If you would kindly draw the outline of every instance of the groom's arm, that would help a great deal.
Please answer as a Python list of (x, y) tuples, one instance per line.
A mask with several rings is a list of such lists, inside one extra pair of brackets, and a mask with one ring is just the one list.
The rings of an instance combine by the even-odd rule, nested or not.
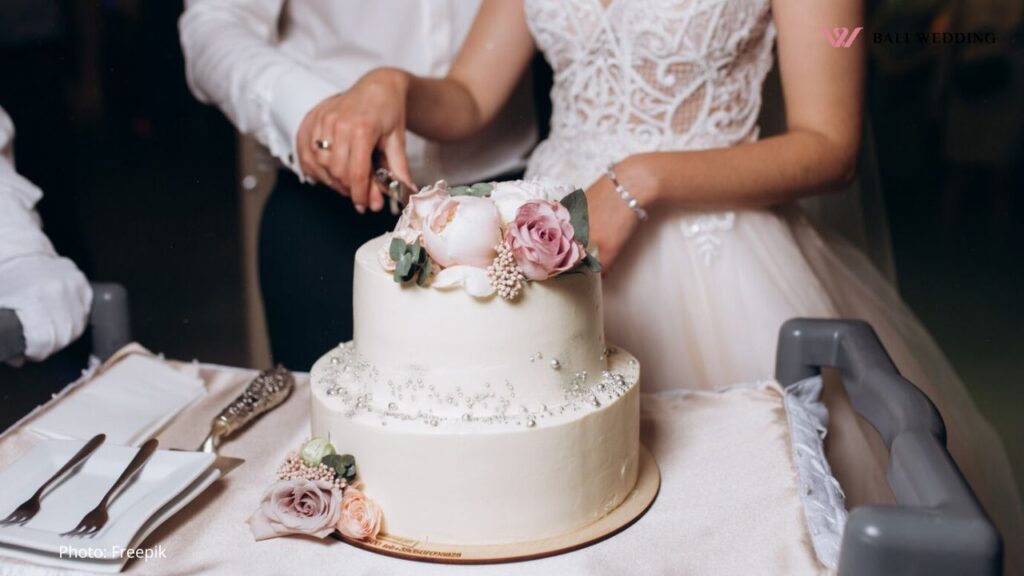
[(240, 132), (254, 136), (276, 157), (302, 178), (306, 180), (296, 152), (296, 136), (303, 119), (314, 106), (340, 90), (332, 84), (285, 55), (274, 44), (281, 10), (285, 0), (189, 0), (179, 23), (181, 42), (185, 58), (188, 86), (200, 101), (217, 105), (228, 117)]

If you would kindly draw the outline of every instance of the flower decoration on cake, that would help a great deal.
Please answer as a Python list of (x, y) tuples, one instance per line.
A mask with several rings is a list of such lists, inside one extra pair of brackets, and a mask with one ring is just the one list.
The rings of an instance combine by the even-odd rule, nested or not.
[(395, 282), (443, 289), (461, 287), (472, 296), (485, 298), (496, 294), (505, 300), (516, 300), (530, 281), (543, 281), (561, 274), (586, 270), (600, 272), (600, 264), (588, 250), (589, 229), (586, 196), (582, 190), (574, 190), (545, 178), (450, 187), (442, 180), (411, 196), (396, 227), (378, 255), (382, 267), (393, 275)]
[(376, 538), (384, 522), (380, 507), (366, 496), (356, 484), (357, 472), (355, 458), (349, 454), (338, 454), (331, 442), (321, 438), (313, 438), (298, 451), (290, 453), (277, 471), (277, 479), (262, 496), (259, 508), (247, 521), (256, 541), (294, 534), (323, 538), (337, 531), (346, 537), (359, 540), (371, 540)]

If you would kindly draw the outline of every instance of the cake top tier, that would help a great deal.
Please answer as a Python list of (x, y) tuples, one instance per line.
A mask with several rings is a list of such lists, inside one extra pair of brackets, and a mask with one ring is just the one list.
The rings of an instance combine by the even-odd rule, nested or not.
[(599, 271), (601, 266), (587, 250), (589, 231), (587, 201), (584, 193), (545, 179), (532, 179), (450, 187), (442, 180), (409, 197), (396, 228), (378, 249), (377, 258), (380, 268), (388, 272), (396, 283), (443, 289), (460, 286), (474, 298), (487, 298), (496, 295), (505, 300), (516, 300), (527, 284), (582, 270)]

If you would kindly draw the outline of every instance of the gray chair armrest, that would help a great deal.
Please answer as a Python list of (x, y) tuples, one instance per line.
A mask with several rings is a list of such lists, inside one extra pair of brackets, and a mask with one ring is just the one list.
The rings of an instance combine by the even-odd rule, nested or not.
[(1001, 572), (1002, 541), (945, 448), (945, 429), (939, 413), (927, 397), (899, 374), (872, 328), (866, 322), (845, 320), (796, 319), (786, 322), (780, 330), (775, 376), (784, 387), (819, 373), (822, 367), (835, 367), (839, 372), (854, 408), (877, 429), (890, 452), (887, 480), (897, 501), (897, 506), (863, 506), (852, 511), (845, 528), (839, 564), (839, 576), (854, 576), (882, 574), (931, 575), (997, 575)]
[(23, 327), (17, 315), (13, 310), (7, 309), (0, 309), (0, 363), (22, 356), (26, 347), (26, 343), (24, 337)]
[(92, 283), (93, 299), (89, 322), (92, 332), (92, 353), (103, 361), (119, 349), (131, 341), (130, 317), (127, 292), (123, 286), (113, 283)]

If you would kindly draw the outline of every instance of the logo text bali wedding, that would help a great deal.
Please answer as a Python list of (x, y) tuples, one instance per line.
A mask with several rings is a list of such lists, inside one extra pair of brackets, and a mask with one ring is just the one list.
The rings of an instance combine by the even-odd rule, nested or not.
[[(868, 36), (872, 44), (935, 44), (944, 45), (975, 44), (994, 44), (997, 40), (995, 33), (990, 31), (986, 32), (927, 32), (887, 31), (885, 32), (873, 32)], [(822, 33), (833, 48), (850, 48), (861, 34), (863, 27), (856, 27), (852, 29), (846, 27), (835, 27), (831, 28), (822, 28)]]

